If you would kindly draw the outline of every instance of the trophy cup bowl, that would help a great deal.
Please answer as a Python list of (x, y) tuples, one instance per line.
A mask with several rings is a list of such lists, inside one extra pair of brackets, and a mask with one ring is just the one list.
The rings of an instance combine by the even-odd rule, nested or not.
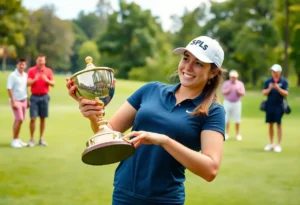
[[(98, 116), (99, 131), (87, 141), (86, 148), (82, 154), (82, 161), (87, 164), (92, 165), (103, 165), (110, 164), (121, 161), (131, 156), (135, 151), (135, 149), (133, 145), (121, 139), (123, 137), (122, 133), (112, 130), (107, 126), (107, 121), (104, 120), (103, 114)], [(74, 81), (75, 85), (77, 85), (76, 96), (78, 97), (82, 96), (82, 97), (87, 99), (96, 100), (97, 104), (103, 108), (110, 102), (114, 94), (115, 89), (114, 80), (114, 70), (110, 68), (106, 67), (97, 67), (92, 63), (93, 59), (88, 56), (85, 60), (87, 64), (86, 68), (72, 75), (70, 79)]]

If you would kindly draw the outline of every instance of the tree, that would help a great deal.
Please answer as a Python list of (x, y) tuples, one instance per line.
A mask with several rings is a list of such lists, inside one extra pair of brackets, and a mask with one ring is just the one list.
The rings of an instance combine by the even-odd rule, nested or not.
[[(177, 47), (185, 45), (190, 41), (197, 36), (199, 36), (204, 33), (204, 32), (203, 28), (199, 25), (201, 21), (203, 21), (205, 17), (206, 7), (207, 6), (203, 3), (200, 7), (196, 8), (191, 12), (189, 12), (186, 8), (184, 15), (180, 18), (182, 27), (180, 28), (178, 32), (175, 33), (175, 40), (173, 44), (175, 48), (176, 47)], [(179, 18), (175, 16), (172, 16), (172, 19), (176, 22), (174, 23), (179, 23)]]
[(98, 3), (97, 3), (95, 12), (99, 19), (99, 32), (102, 33), (106, 28), (108, 22), (108, 18), (109, 14), (111, 14), (113, 10), (111, 5), (110, 1), (106, 0), (98, 0)]
[(160, 42), (164, 42), (161, 45), (159, 50), (155, 53), (153, 57), (146, 57), (146, 66), (132, 68), (129, 73), (129, 78), (134, 80), (151, 81), (156, 81), (158, 80), (163, 82), (174, 83), (172, 77), (176, 73), (180, 56), (173, 54), (172, 51), (175, 47), (180, 47), (184, 46), (196, 36), (201, 35), (202, 31), (202, 27), (198, 24), (204, 19), (205, 15), (206, 8), (203, 3), (199, 8), (197, 8), (191, 12), (186, 11), (182, 17), (175, 15), (171, 17), (174, 25), (172, 30), (176, 33), (165, 33), (160, 35)]
[(290, 28), (291, 37), (290, 35), (291, 45), (290, 43), (291, 48), (291, 52), (290, 57), (292, 61), (294, 64), (295, 70), (297, 77), (297, 86), (299, 86), (300, 88), (300, 51), (299, 47), (300, 43), (300, 4), (296, 4), (296, 0), (294, 0), (291, 4), (289, 8), (290, 12), (290, 24), (291, 30)]
[(297, 85), (300, 86), (300, 73), (299, 60), (300, 58), (299, 45), (300, 31), (299, 33), (300, 25), (300, 5), (298, 0), (289, 0), (285, 1), (279, 0), (277, 1), (276, 18), (276, 25), (280, 33), (282, 47), (285, 48), (281, 50), (283, 54), (280, 60), (284, 63), (284, 73), (286, 77), (287, 77), (293, 67), (294, 66), (297, 77)]
[(98, 16), (94, 13), (91, 13), (85, 14), (82, 10), (79, 14), (77, 19), (73, 20), (73, 22), (77, 24), (84, 32), (88, 38), (92, 40), (96, 39), (102, 30), (101, 29), (101, 23)]
[(208, 35), (218, 39), (222, 44), (225, 51), (225, 57), (224, 66), (230, 69), (235, 69), (240, 71), (242, 79), (246, 82), (250, 82), (252, 85), (256, 85), (262, 76), (268, 72), (268, 68), (275, 62), (277, 62), (280, 56), (276, 52), (280, 39), (278, 31), (274, 24), (275, 10), (275, 2), (267, 0), (232, 0), (220, 3), (212, 2), (211, 11), (213, 17), (207, 24), (205, 29)]
[(116, 75), (121, 78), (128, 78), (128, 73), (132, 67), (143, 67), (146, 63), (146, 57), (153, 57), (156, 51), (158, 51), (160, 46), (163, 42), (160, 41), (160, 37), (163, 33), (161, 26), (151, 14), (150, 10), (141, 10), (140, 6), (132, 2), (128, 4), (124, 1), (120, 0), (120, 11), (117, 11), (111, 14), (108, 19), (109, 23), (105, 33), (96, 41), (102, 55), (102, 63), (115, 69)]
[(52, 6), (45, 6), (38, 10), (34, 11), (30, 13), (30, 29), (25, 33), (27, 41), (24, 47), (21, 52), (30, 56), (31, 61), (30, 63), (34, 64), (35, 57), (39, 53), (44, 53), (47, 57), (47, 64), (51, 67), (56, 70), (63, 70), (65, 71), (71, 68), (70, 56), (73, 54), (72, 48), (74, 41), (74, 35), (72, 29), (72, 25), (70, 21), (65, 20), (61, 20), (55, 16), (55, 8)]
[(2, 51), (2, 68), (4, 72), (6, 68), (6, 60), (9, 55), (12, 57), (16, 57), (15, 46), (23, 46), (25, 41), (23, 33), (27, 25), (27, 14), (26, 10), (22, 6), (20, 0), (5, 0), (0, 2), (0, 20), (1, 18), (0, 25), (0, 47)]
[[(73, 54), (71, 57), (71, 65), (72, 65), (70, 70), (73, 74), (74, 73), (82, 69), (78, 63), (79, 61), (80, 63), (84, 60), (82, 59), (79, 60), (79, 50), (83, 43), (89, 40), (88, 39), (88, 38), (84, 32), (78, 25), (73, 22), (72, 25), (75, 41), (72, 47), (73, 53)], [(91, 55), (90, 53), (89, 55)]]
[(85, 59), (87, 56), (91, 56), (93, 59), (93, 64), (96, 66), (101, 66), (100, 63), (100, 53), (98, 52), (98, 48), (95, 42), (91, 41), (87, 41), (83, 43), (79, 50), (78, 56), (79, 56), (77, 65), (79, 65), (80, 70), (84, 69), (86, 66)]

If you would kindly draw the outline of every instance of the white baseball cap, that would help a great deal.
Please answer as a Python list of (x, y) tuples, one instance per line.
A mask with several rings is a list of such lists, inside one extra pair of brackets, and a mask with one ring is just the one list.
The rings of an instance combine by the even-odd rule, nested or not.
[(224, 59), (224, 52), (222, 48), (219, 43), (215, 40), (209, 37), (205, 36), (199, 36), (191, 41), (185, 48), (183, 47), (176, 48), (173, 52), (176, 54), (182, 54), (186, 51), (188, 51), (192, 53), (196, 58), (203, 62), (208, 63), (213, 63), (217, 65), (219, 67), (221, 67)]
[(239, 75), (237, 71), (235, 70), (231, 70), (229, 74), (230, 77), (236, 77), (236, 79)]
[(281, 72), (282, 71), (282, 67), (278, 64), (274, 64), (270, 69), (273, 71), (277, 72)]

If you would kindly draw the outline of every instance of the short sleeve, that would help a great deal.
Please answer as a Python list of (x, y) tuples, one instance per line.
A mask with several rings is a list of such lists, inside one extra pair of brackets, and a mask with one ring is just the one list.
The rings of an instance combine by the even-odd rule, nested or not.
[(13, 82), (14, 84), (13, 80), (14, 82), (13, 77), (13, 75), (10, 74), (8, 77), (7, 82), (7, 89), (10, 89), (10, 91), (13, 87)]
[(141, 87), (130, 96), (127, 100), (129, 103), (130, 104), (137, 110), (139, 109), (142, 101), (146, 94), (147, 95), (150, 89), (154, 86), (155, 82), (151, 82), (146, 84)]
[(30, 79), (34, 79), (34, 77), (35, 77), (33, 72), (31, 68), (28, 70), (27, 76), (28, 80), (30, 77)]
[(52, 70), (49, 68), (48, 73), (48, 77), (51, 81), (52, 80), (54, 79)]
[(244, 83), (240, 81), (240, 86), (242, 94), (243, 95), (247, 94), (246, 93), (245, 87)]
[(264, 85), (263, 89), (267, 89), (269, 86), (269, 79), (267, 79), (264, 84)]
[(227, 81), (225, 81), (222, 86), (222, 90), (221, 88), (222, 92), (223, 96), (224, 95), (226, 90), (228, 90), (229, 86), (229, 82)]
[(289, 81), (285, 80), (284, 81), (281, 88), (285, 90), (289, 90), (289, 87), (288, 82)]
[(210, 130), (220, 132), (224, 137), (225, 135), (225, 111), (222, 105), (215, 103), (213, 103), (209, 111), (209, 114), (206, 119), (203, 125), (202, 130)]

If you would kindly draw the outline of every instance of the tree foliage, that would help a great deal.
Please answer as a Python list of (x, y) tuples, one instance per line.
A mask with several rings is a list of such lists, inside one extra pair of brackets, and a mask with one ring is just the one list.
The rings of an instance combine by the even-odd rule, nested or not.
[[(77, 63), (82, 61), (79, 61), (79, 50), (82, 45), (84, 42), (88, 41), (88, 38), (85, 33), (76, 23), (72, 22), (72, 27), (74, 35), (74, 42), (72, 48), (73, 54), (71, 57), (71, 68), (70, 70), (73, 74), (83, 68)], [(89, 55), (91, 55), (90, 53)]]
[(298, 80), (297, 81), (297, 85), (300, 86), (300, 48), (299, 50), (300, 42), (300, 2), (295, 0), (291, 0), (289, 8), (290, 10), (290, 34), (291, 32), (290, 38), (291, 46), (290, 59), (291, 59), (294, 65), (295, 71), (297, 75)]
[(100, 61), (100, 53), (98, 52), (98, 48), (95, 42), (91, 41), (85, 41), (82, 45), (79, 50), (79, 56), (77, 65), (79, 66), (80, 70), (84, 69), (86, 66), (85, 59), (87, 56), (91, 56), (93, 59), (93, 64), (96, 66), (101, 66)]
[(98, 16), (94, 13), (90, 13), (86, 14), (82, 11), (81, 11), (78, 16), (78, 18), (74, 20), (74, 23), (78, 25), (89, 39), (96, 39), (100, 33), (101, 31), (99, 28), (101, 24), (101, 23)]
[(267, 0), (233, 0), (224, 2), (212, 4), (211, 11), (214, 17), (211, 21), (206, 24), (206, 33), (220, 40), (225, 50), (225, 60), (224, 67), (229, 70), (234, 69), (239, 71), (243, 80), (252, 84), (256, 85), (261, 75), (265, 73), (271, 65), (278, 61), (278, 56), (273, 52), (274, 48), (278, 45), (279, 39), (278, 31), (273, 23), (274, 17), (274, 10), (275, 4)]
[(35, 56), (39, 53), (44, 53), (47, 57), (47, 64), (51, 67), (56, 70), (68, 70), (71, 66), (70, 57), (73, 53), (72, 48), (74, 41), (74, 35), (71, 22), (57, 18), (54, 14), (54, 7), (48, 6), (35, 11), (30, 14), (30, 23), (31, 25), (27, 32), (25, 33), (27, 41), (25, 45), (23, 53), (29, 57), (30, 55), (31, 62), (29, 63), (34, 64)]
[(159, 50), (159, 46), (163, 43), (159, 41), (159, 37), (163, 32), (160, 25), (156, 21), (149, 10), (143, 10), (135, 3), (127, 3), (124, 1), (120, 1), (120, 11), (117, 11), (110, 15), (108, 21), (108, 26), (106, 31), (97, 42), (98, 46), (103, 57), (103, 62), (109, 66), (115, 68), (117, 77), (126, 78), (128, 77), (128, 73), (132, 67), (138, 67), (145, 66), (147, 57), (153, 57), (155, 53)]
[(25, 41), (23, 33), (27, 25), (27, 12), (22, 6), (20, 0), (4, 0), (0, 2), (0, 47), (2, 59), (2, 67), (4, 71), (6, 67), (6, 58), (9, 56), (15, 58), (16, 56), (15, 47), (24, 45)]
[(296, 74), (300, 86), (300, 54), (299, 50), (300, 40), (300, 5), (299, 0), (230, 0), (219, 2), (211, 0), (209, 4), (201, 4), (190, 11), (186, 9), (182, 16), (175, 14), (171, 17), (173, 24), (169, 31), (163, 31), (159, 18), (155, 16), (148, 10), (144, 10), (137, 4), (133, 2), (129, 3), (125, 0), (119, 0), (119, 10), (113, 11), (109, 0), (98, 0), (94, 11), (89, 13), (80, 12), (77, 17), (71, 21), (58, 19), (55, 15), (55, 7), (50, 5), (34, 11), (26, 11), (18, 0), (1, 0), (0, 5), (0, 55), (2, 55), (2, 63), (17, 57), (26, 57), (30, 65), (35, 63), (34, 59), (38, 53), (46, 53), (48, 65), (56, 70), (69, 70), (74, 73), (85, 67), (84, 58), (88, 55), (93, 57), (96, 65), (112, 67), (116, 72), (116, 78), (127, 78), (146, 81), (155, 80), (167, 81), (167, 76), (176, 71), (180, 57), (173, 54), (172, 50), (177, 47), (186, 46), (189, 41), (200, 35), (207, 35), (219, 40), (225, 52), (224, 68), (229, 70), (235, 69), (240, 72), (241, 79), (249, 85), (260, 86), (264, 79), (269, 73), (269, 67), (275, 63), (281, 64), (287, 72), (283, 74)]

